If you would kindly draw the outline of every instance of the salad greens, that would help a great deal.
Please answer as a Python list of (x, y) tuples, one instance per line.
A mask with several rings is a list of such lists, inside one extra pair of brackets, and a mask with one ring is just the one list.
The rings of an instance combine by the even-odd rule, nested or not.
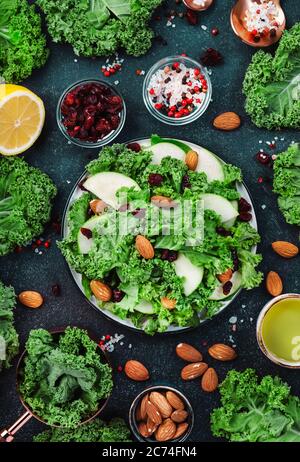
[(288, 223), (291, 224), (300, 225), (300, 144), (291, 144), (287, 151), (278, 155), (274, 163), (274, 175), (273, 190), (279, 195), (278, 202), (279, 207)]
[(300, 23), (296, 23), (289, 31), (284, 31), (274, 57), (269, 53), (260, 50), (254, 55), (246, 73), (243, 86), (243, 91), (246, 97), (246, 111), (251, 117), (253, 122), (259, 127), (263, 127), (268, 129), (293, 128), (300, 128)]
[(211, 415), (211, 429), (214, 436), (224, 437), (234, 442), (300, 442), (300, 401), (298, 397), (291, 395), (289, 386), (278, 377), (266, 376), (260, 380), (253, 369), (247, 369), (242, 372), (231, 370), (219, 388), (221, 396), (221, 407), (214, 410)]
[(106, 442), (132, 442), (130, 432), (123, 419), (117, 418), (112, 419), (110, 422), (106, 423), (97, 418), (95, 420), (84, 425), (79, 426), (75, 429), (57, 428), (51, 428), (42, 432), (34, 437), (33, 441), (42, 443), (47, 442), (76, 442), (81, 443), (85, 442), (89, 443)]
[(41, 233), (45, 224), (50, 219), (51, 203), (56, 194), (57, 190), (51, 179), (45, 174), (38, 169), (28, 165), (23, 158), (15, 157), (0, 157), (0, 256), (9, 253), (17, 246), (21, 246), (26, 244), (34, 237)]
[(26, 0), (0, 0), (0, 76), (4, 79), (6, 83), (17, 83), (25, 79), (31, 75), (34, 69), (42, 67), (45, 63), (48, 57), (48, 51), (46, 47), (46, 39), (41, 30), (41, 19), (39, 14), (37, 13), (34, 5), (30, 6)]
[(23, 399), (32, 410), (36, 414), (50, 425), (56, 425), (68, 428), (75, 428), (98, 410), (102, 400), (109, 396), (113, 387), (111, 367), (103, 363), (96, 344), (88, 335), (86, 331), (75, 327), (68, 327), (62, 334), (52, 334), (43, 329), (31, 330), (26, 345), (27, 354), (24, 361), (24, 368), (21, 373), (19, 389)]
[[(91, 216), (90, 201), (96, 197), (101, 198), (101, 191), (98, 195), (85, 191), (72, 205), (68, 214), (69, 231), (65, 239), (58, 244), (69, 265), (82, 276), (82, 283), (87, 297), (91, 299), (90, 280), (101, 280), (122, 296), (105, 303), (97, 300), (100, 309), (109, 310), (122, 319), (128, 319), (136, 326), (151, 334), (167, 330), (170, 325), (185, 327), (199, 324), (199, 319), (210, 318), (218, 312), (222, 301), (232, 296), (242, 287), (250, 289), (259, 285), (263, 275), (255, 269), (262, 257), (250, 251), (260, 240), (259, 235), (251, 225), (238, 219), (224, 224), (214, 204), (200, 209), (201, 229), (194, 226), (194, 212), (178, 227), (180, 220), (176, 206), (171, 213), (169, 234), (163, 232), (164, 223), (159, 217), (154, 227), (152, 222), (155, 205), (150, 200), (151, 196), (162, 195), (175, 200), (178, 205), (190, 200), (192, 212), (199, 203), (199, 199), (222, 201), (234, 218), (239, 214), (230, 201), (224, 198), (236, 199), (240, 198), (235, 182), (242, 180), (241, 171), (236, 167), (224, 164), (224, 181), (216, 180), (208, 182), (205, 172), (189, 171), (185, 163), (174, 157), (163, 157), (159, 165), (151, 164), (152, 154), (151, 149), (143, 149), (137, 153), (120, 143), (102, 149), (99, 158), (87, 164), (88, 181), (97, 187), (106, 176), (102, 172), (118, 172), (120, 178), (131, 179), (139, 188), (120, 188), (116, 194), (121, 203), (126, 192), (125, 206), (117, 210), (109, 206), (104, 214)], [(136, 234), (147, 236), (156, 251), (153, 259), (143, 259), (135, 247)], [(224, 292), (217, 275), (224, 273), (229, 267), (234, 270), (228, 293)], [(126, 217), (130, 232), (123, 234), (115, 228), (119, 216)], [(175, 309), (169, 310), (162, 306), (161, 298), (166, 296), (177, 299)], [(158, 184), (149, 184), (150, 175), (157, 175), (164, 180)], [(183, 187), (185, 177), (189, 178), (189, 187)], [(88, 231), (88, 239), (83, 235)], [(107, 194), (108, 185), (103, 193)]]
[(19, 344), (18, 335), (15, 328), (13, 324), (13, 311), (15, 307), (16, 302), (16, 298), (14, 290), (12, 287), (6, 287), (0, 280), (0, 372), (5, 368), (10, 367), (12, 359), (18, 354), (19, 348)]
[(109, 56), (115, 52), (121, 47), (130, 55), (139, 56), (145, 54), (151, 46), (151, 42), (154, 35), (148, 24), (154, 10), (162, 1), (160, 0), (63, 0), (37, 0), (39, 5), (45, 13), (49, 32), (54, 42), (63, 42), (70, 43), (77, 55), (92, 56)]

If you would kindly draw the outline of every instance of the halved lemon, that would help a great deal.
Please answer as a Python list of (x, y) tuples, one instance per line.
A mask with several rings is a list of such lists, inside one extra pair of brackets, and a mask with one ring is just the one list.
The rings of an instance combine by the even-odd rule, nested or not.
[(45, 117), (45, 110), (43, 102), (38, 96), (26, 88), (21, 86), (9, 84), (0, 84), (0, 153), (7, 156), (20, 154), (30, 148), (38, 138), (43, 128)]

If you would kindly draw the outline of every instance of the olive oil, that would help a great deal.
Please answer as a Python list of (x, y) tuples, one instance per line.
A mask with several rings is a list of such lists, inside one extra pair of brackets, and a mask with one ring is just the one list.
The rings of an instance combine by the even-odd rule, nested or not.
[(262, 336), (266, 349), (271, 353), (280, 359), (293, 363), (300, 362), (300, 298), (286, 298), (274, 304), (268, 311), (264, 317), (262, 323)]

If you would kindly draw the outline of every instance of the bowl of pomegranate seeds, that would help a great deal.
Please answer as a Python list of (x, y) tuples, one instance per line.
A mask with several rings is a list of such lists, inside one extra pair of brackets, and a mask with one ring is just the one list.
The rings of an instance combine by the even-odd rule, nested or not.
[(126, 109), (124, 101), (119, 92), (112, 86), (107, 83), (100, 80), (82, 80), (71, 85), (64, 91), (59, 100), (57, 107), (57, 122), (60, 129), (64, 136), (70, 141), (78, 146), (90, 148), (98, 148), (111, 142), (120, 132), (124, 126), (126, 115)]
[(208, 106), (211, 99), (212, 90), (211, 83), (207, 70), (196, 61), (190, 58), (183, 56), (171, 56), (163, 59), (154, 64), (147, 74), (144, 81), (143, 92), (144, 102), (149, 112), (160, 121), (172, 125), (184, 125), (192, 122), (196, 120), (204, 113)]

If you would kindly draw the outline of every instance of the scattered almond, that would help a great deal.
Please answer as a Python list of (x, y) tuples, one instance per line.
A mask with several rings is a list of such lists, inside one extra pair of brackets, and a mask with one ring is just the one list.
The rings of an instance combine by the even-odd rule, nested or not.
[(101, 214), (107, 209), (108, 205), (102, 200), (98, 199), (94, 199), (90, 201), (89, 205), (94, 214), (99, 215)]
[(273, 271), (271, 271), (267, 274), (266, 281), (266, 286), (268, 293), (274, 297), (275, 297), (279, 295), (283, 292), (283, 285), (282, 280), (278, 273)]
[(166, 397), (168, 401), (173, 408), (177, 410), (181, 410), (185, 408), (184, 403), (179, 396), (175, 393), (171, 391), (167, 391), (166, 393)]
[(171, 414), (171, 418), (174, 422), (178, 423), (181, 423), (185, 421), (187, 419), (188, 413), (187, 411), (183, 410), (176, 410)]
[(186, 381), (192, 380), (203, 375), (206, 370), (208, 369), (208, 365), (206, 363), (202, 362), (197, 362), (199, 363), (193, 363), (186, 366), (182, 369), (181, 374), (181, 378)]
[(189, 169), (193, 171), (196, 170), (198, 162), (198, 154), (196, 151), (192, 150), (191, 150), (189, 151), (188, 151), (185, 157), (185, 162)]
[(135, 381), (145, 381), (149, 379), (149, 373), (147, 369), (141, 362), (134, 360), (130, 360), (126, 362), (124, 369), (125, 374), (131, 379)]
[(22, 303), (26, 307), (35, 309), (41, 307), (44, 301), (42, 296), (39, 292), (33, 291), (24, 291), (19, 294), (18, 298), (21, 304)]
[(220, 343), (219, 344), (215, 344), (208, 349), (208, 354), (209, 352), (210, 356), (217, 360), (222, 361), (230, 361), (236, 358), (237, 356), (236, 351), (230, 346)]
[(176, 439), (182, 436), (187, 430), (189, 426), (188, 423), (180, 423), (177, 427), (176, 433), (175, 434), (173, 438), (174, 439)]
[(158, 392), (154, 391), (150, 394), (149, 400), (154, 404), (154, 405), (158, 410), (163, 418), (169, 418), (172, 413), (173, 409), (172, 407), (164, 395)]
[(155, 405), (149, 400), (148, 400), (146, 404), (146, 411), (149, 418), (151, 420), (157, 425), (160, 425), (162, 422), (162, 417), (159, 411)]
[(164, 208), (173, 208), (176, 206), (176, 202), (172, 199), (164, 196), (158, 195), (151, 197), (151, 202), (157, 206), (157, 207)]
[(272, 243), (272, 247), (275, 252), (281, 256), (285, 258), (292, 258), (298, 255), (299, 251), (299, 248), (295, 245), (289, 242), (283, 241), (277, 241)]
[(112, 296), (112, 291), (108, 285), (98, 280), (92, 280), (90, 283), (90, 287), (92, 292), (96, 298), (104, 302), (107, 302), (111, 300)]
[(210, 393), (215, 391), (217, 389), (218, 385), (218, 377), (216, 371), (212, 368), (208, 368), (202, 377), (201, 384), (203, 391), (208, 392)]
[(220, 114), (216, 117), (215, 118), (213, 122), (213, 125), (216, 129), (226, 131), (231, 131), (236, 129), (240, 127), (241, 123), (241, 119), (240, 119), (239, 115), (234, 112), (225, 112)]
[(154, 257), (154, 249), (150, 241), (145, 237), (141, 235), (137, 235), (136, 238), (135, 245), (137, 250), (142, 257), (146, 259), (153, 259)]
[(202, 361), (202, 355), (197, 349), (190, 345), (185, 343), (181, 343), (177, 345), (176, 350), (176, 354), (182, 359), (188, 362), (192, 362), (193, 363)]
[(166, 441), (171, 440), (174, 436), (176, 432), (177, 428), (175, 423), (169, 418), (163, 421), (163, 422), (158, 428), (155, 433), (156, 440), (159, 441)]
[(233, 273), (232, 269), (228, 268), (224, 273), (217, 275), (218, 280), (223, 284), (229, 281), (232, 277)]
[(167, 297), (162, 297), (161, 299), (161, 303), (164, 308), (171, 310), (175, 308), (176, 304), (176, 299), (172, 299)]

